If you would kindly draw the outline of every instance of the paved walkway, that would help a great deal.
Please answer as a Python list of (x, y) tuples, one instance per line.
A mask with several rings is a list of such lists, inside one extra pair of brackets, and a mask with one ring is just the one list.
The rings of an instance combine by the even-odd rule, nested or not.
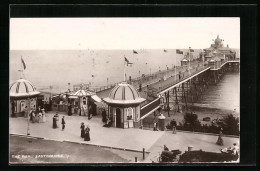
[[(165, 133), (163, 132), (155, 132), (148, 130), (144, 130), (132, 128), (131, 129), (109, 128), (103, 127), (103, 123), (101, 122), (101, 118), (95, 118), (95, 117), (90, 120), (88, 120), (86, 116), (66, 116), (65, 114), (66, 127), (64, 131), (61, 130), (61, 127), (56, 129), (52, 129), (52, 118), (54, 114), (48, 113), (46, 117), (47, 122), (43, 123), (30, 123), (30, 136), (41, 137), (52, 140), (63, 141), (70, 141), (95, 145), (102, 146), (140, 151), (142, 151), (143, 148), (148, 149)], [(27, 135), (27, 119), (22, 117), (16, 118), (10, 118), (10, 134)], [(81, 121), (90, 126), (90, 135), (91, 141), (84, 141), (80, 136), (80, 129)], [(63, 115), (60, 113), (60, 122)]]
[[(48, 113), (46, 119), (47, 117), (47, 123), (30, 123), (30, 132), (31, 136), (40, 137), (47, 139), (59, 141), (66, 141), (89, 144), (93, 145), (109, 147), (129, 150), (140, 151), (140, 153), (144, 147), (148, 153), (150, 151), (150, 155), (146, 154), (146, 158), (144, 162), (150, 163), (154, 160), (156, 162), (159, 155), (163, 149), (163, 145), (166, 145), (170, 150), (177, 149), (181, 150), (183, 152), (188, 149), (188, 145), (192, 145), (194, 150), (198, 150), (201, 149), (205, 151), (215, 152), (219, 152), (219, 149), (222, 148), (231, 146), (235, 142), (239, 142), (239, 138), (223, 137), (224, 142), (224, 146), (220, 146), (216, 145), (217, 137), (216, 135), (211, 135), (177, 132), (177, 134), (172, 134), (171, 132), (161, 131), (142, 130), (133, 128), (131, 129), (109, 128), (102, 127), (101, 118), (97, 117), (92, 118), (90, 121), (86, 117), (82, 116), (69, 116), (65, 115), (66, 127), (64, 131), (61, 130), (61, 128), (55, 129), (52, 128), (52, 121), (53, 113)], [(17, 117), (19, 118), (10, 118), (10, 134), (27, 135), (27, 118)], [(80, 127), (81, 121), (89, 125), (91, 130), (90, 133), (91, 141), (87, 142), (80, 138)], [(60, 118), (64, 115), (60, 114)]]

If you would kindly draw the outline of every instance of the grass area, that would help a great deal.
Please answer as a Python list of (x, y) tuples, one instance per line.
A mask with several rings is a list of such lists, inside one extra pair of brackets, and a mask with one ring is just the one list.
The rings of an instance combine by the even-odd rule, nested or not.
[(101, 148), (99, 147), (73, 143), (66, 142), (62, 142), (47, 140), (34, 139), (23, 137), (14, 136), (10, 136), (10, 151), (9, 162), (12, 164), (25, 163), (23, 164), (30, 163), (119, 163), (126, 163), (130, 161), (119, 156), (118, 154), (114, 153), (108, 149)]

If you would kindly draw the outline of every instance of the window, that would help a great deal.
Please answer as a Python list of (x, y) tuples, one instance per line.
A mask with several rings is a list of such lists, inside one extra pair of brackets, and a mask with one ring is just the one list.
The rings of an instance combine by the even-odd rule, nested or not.
[(127, 120), (133, 120), (133, 109), (132, 108), (128, 108), (127, 111)]

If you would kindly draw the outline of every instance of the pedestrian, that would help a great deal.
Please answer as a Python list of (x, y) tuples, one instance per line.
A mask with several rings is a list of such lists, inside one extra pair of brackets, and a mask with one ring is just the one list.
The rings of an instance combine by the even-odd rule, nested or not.
[(32, 114), (32, 123), (35, 123), (36, 121), (36, 115), (34, 111)]
[(154, 121), (153, 130), (154, 131), (156, 131), (156, 127), (157, 127), (156, 121)]
[(37, 113), (41, 112), (41, 106), (38, 106), (38, 109)]
[(55, 116), (56, 121), (56, 125), (58, 129), (59, 127), (59, 118), (58, 111)]
[(45, 109), (42, 109), (42, 122), (45, 123), (46, 121)]
[(223, 131), (222, 127), (219, 132), (219, 136), (217, 141), (216, 144), (223, 146), (224, 145), (222, 137), (223, 136), (222, 129)]
[(42, 115), (42, 113), (41, 112), (38, 114), (39, 118), (39, 123), (42, 123), (43, 122), (42, 118), (43, 120)]
[(92, 118), (93, 110), (91, 105), (89, 106), (88, 119), (90, 120)]
[(158, 120), (156, 123), (156, 131), (160, 130), (158, 128)]
[(34, 120), (33, 119), (33, 114), (31, 114), (35, 111), (32, 110), (29, 115), (30, 117), (30, 121)]
[(62, 117), (62, 123), (61, 121), (62, 126), (62, 130), (66, 129), (65, 128), (65, 116)]
[(239, 148), (235, 142), (233, 145), (233, 148), (231, 149), (232, 151), (233, 156), (234, 155), (238, 155), (239, 153)]
[(107, 118), (106, 111), (103, 107), (102, 112), (102, 119), (103, 123), (107, 123)]
[(56, 129), (57, 127), (57, 121), (55, 116), (53, 116), (53, 128)]
[(72, 108), (72, 106), (69, 102), (68, 107), (68, 115), (71, 116), (72, 114), (72, 110), (71, 112)]
[(15, 117), (15, 102), (13, 100), (11, 104), (12, 110), (12, 117)]
[(83, 122), (82, 122), (80, 127), (81, 131), (81, 138), (84, 138), (85, 132), (85, 126)]
[(173, 118), (172, 123), (173, 134), (176, 134), (176, 128), (177, 124), (175, 120)]
[(90, 129), (88, 125), (85, 130), (84, 141), (90, 141)]

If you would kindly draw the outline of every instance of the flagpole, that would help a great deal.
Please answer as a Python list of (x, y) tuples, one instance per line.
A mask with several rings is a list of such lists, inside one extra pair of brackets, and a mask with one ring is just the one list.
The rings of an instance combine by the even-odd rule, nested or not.
[(176, 81), (176, 75), (177, 77), (176, 72), (176, 59), (178, 54), (176, 52), (175, 61), (175, 83)]
[(23, 77), (23, 68), (22, 59), (22, 55), (21, 58), (20, 65), (21, 69), (20, 72), (21, 70), (21, 74), (20, 78), (22, 79)]
[(125, 75), (126, 73), (125, 61), (125, 57), (124, 60), (124, 81), (126, 81)]
[(202, 49), (202, 54), (203, 64), (203, 68), (204, 66), (204, 53)]
[(190, 48), (192, 47), (189, 47), (189, 76), (190, 74), (190, 52), (191, 54)]

